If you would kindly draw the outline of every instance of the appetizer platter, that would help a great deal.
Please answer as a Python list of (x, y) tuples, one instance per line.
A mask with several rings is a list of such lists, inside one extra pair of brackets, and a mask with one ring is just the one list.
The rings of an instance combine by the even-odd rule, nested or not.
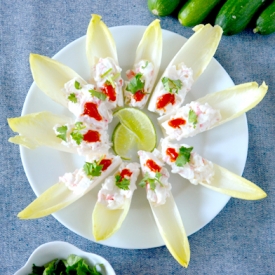
[(69, 229), (89, 239), (111, 246), (126, 248), (149, 248), (165, 244), (172, 255), (182, 266), (187, 267), (190, 260), (190, 249), (187, 237), (201, 228), (215, 217), (231, 197), (249, 200), (257, 200), (265, 197), (266, 193), (254, 183), (241, 177), (246, 160), (248, 137), (245, 113), (256, 106), (264, 97), (268, 88), (264, 82), (260, 84), (252, 82), (235, 85), (225, 71), (213, 57), (221, 39), (222, 31), (219, 26), (199, 25), (194, 28), (194, 34), (188, 39), (161, 29), (159, 20), (155, 20), (146, 27), (138, 26), (128, 26), (109, 29), (98, 15), (93, 15), (85, 36), (75, 41), (52, 58), (36, 54), (30, 54), (30, 64), (34, 82), (27, 96), (21, 117), (8, 119), (10, 128), (19, 134), (8, 140), (20, 146), (22, 160), (29, 182), (38, 197), (17, 215), (21, 219), (40, 218), (52, 214)]

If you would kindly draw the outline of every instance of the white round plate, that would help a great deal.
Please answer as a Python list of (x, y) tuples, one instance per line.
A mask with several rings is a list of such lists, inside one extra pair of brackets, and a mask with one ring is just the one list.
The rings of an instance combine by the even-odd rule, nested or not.
[(102, 257), (98, 255), (91, 253), (85, 252), (82, 250), (69, 243), (60, 241), (56, 241), (47, 243), (41, 245), (37, 248), (33, 252), (24, 266), (13, 275), (23, 275), (30, 274), (32, 270), (32, 265), (34, 264), (37, 266), (42, 266), (51, 261), (55, 259), (67, 259), (68, 256), (72, 254), (79, 256), (85, 260), (90, 266), (94, 266), (97, 264), (102, 264), (105, 266), (101, 268), (99, 266), (98, 269), (103, 275), (115, 275), (115, 272), (111, 266), (109, 262)]
[[(243, 172), (246, 160), (248, 144), (248, 132), (246, 116), (242, 115), (241, 117), (192, 138), (186, 139), (184, 143), (194, 146), (194, 150), (209, 160), (222, 166), (239, 175)], [(194, 186), (177, 175), (172, 175), (171, 180), (173, 188), (173, 194), (181, 215), (187, 234), (190, 235), (202, 228), (208, 223), (219, 213), (229, 200), (227, 196), (199, 186)], [(135, 192), (130, 210), (120, 230), (111, 237), (101, 243), (110, 246), (122, 248), (139, 249), (157, 247), (164, 244), (157, 228), (143, 189), (139, 187)], [(84, 159), (78, 156), (53, 150), (48, 148), (39, 148), (35, 150), (31, 150), (21, 147), (21, 157), (25, 171), (31, 186), (37, 196), (54, 184), (58, 182), (58, 177), (67, 172), (72, 172), (76, 169), (82, 167), (84, 163)], [(92, 228), (92, 213), (100, 186), (96, 188), (68, 207), (53, 214), (56, 219), (69, 229), (78, 234), (93, 241)], [(213, 58), (206, 70), (198, 79), (189, 93), (185, 102), (187, 103), (208, 93), (219, 91), (234, 85), (233, 81), (219, 63)], [(136, 48), (146, 27), (142, 26), (122, 26), (110, 28), (116, 42), (118, 53), (119, 62), (124, 74), (126, 70), (132, 67), (134, 60)], [(81, 37), (67, 46), (53, 57), (72, 68), (85, 79), (89, 80), (89, 69), (85, 52), (85, 37)], [(51, 100), (33, 84), (29, 91), (24, 104), (22, 115), (47, 110), (57, 114), (70, 114), (67, 110)], [(172, 32), (163, 30), (163, 55), (160, 75), (172, 58), (182, 46), (187, 39)], [(150, 113), (151, 118), (156, 122), (156, 115)], [(157, 131), (159, 138), (161, 131)]]

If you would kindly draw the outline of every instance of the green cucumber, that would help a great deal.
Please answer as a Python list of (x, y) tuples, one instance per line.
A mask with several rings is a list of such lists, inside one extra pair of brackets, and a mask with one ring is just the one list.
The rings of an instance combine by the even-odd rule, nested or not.
[(180, 2), (180, 0), (148, 0), (147, 5), (148, 5), (148, 9), (155, 15), (160, 16), (165, 16), (169, 15), (176, 9)]
[(236, 34), (240, 32), (245, 29), (250, 22), (252, 18), (259, 9), (265, 2), (267, 0), (227, 0), (220, 10), (215, 20), (215, 24), (221, 26), (223, 30), (223, 34), (227, 35), (231, 35)]
[(190, 0), (184, 4), (180, 10), (178, 14), (178, 19), (181, 25), (188, 27), (192, 27), (202, 23), (203, 21), (213, 9), (221, 0)]
[(258, 33), (260, 34), (267, 35), (272, 33), (275, 32), (275, 1), (274, 1), (266, 8), (265, 8), (259, 16), (256, 22), (256, 27), (253, 31), (255, 32), (253, 33)]

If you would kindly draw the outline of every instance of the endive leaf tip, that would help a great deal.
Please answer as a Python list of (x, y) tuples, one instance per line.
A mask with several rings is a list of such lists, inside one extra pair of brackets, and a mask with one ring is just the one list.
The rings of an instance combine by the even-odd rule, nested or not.
[(101, 16), (97, 14), (92, 14), (91, 17), (92, 15), (92, 20), (93, 22), (97, 22), (101, 20), (102, 16)]
[(205, 26), (202, 24), (198, 24), (200, 25), (197, 25), (191, 29), (195, 32), (196, 32), (203, 28)]

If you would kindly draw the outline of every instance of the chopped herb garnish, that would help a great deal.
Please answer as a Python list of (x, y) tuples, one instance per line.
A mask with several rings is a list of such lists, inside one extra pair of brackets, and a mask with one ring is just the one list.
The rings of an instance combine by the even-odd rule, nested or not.
[(149, 62), (147, 60), (145, 64), (145, 65), (140, 68), (144, 69), (148, 66)]
[(70, 135), (71, 135), (72, 139), (75, 140), (78, 145), (80, 145), (83, 139), (83, 135), (80, 133), (80, 129), (81, 130), (86, 128), (83, 124), (82, 122), (76, 122), (75, 124), (75, 128), (73, 130)]
[(74, 103), (77, 103), (77, 99), (75, 93), (71, 93), (68, 97), (69, 100)]
[(179, 150), (179, 154), (176, 160), (175, 164), (180, 167), (184, 166), (184, 165), (190, 161), (191, 152), (193, 149), (193, 147), (189, 147), (189, 148), (182, 146)]
[(130, 180), (125, 178), (121, 178), (121, 176), (120, 175), (116, 175), (115, 178), (116, 182), (116, 186), (121, 189), (125, 190), (129, 190)]
[(139, 184), (141, 187), (145, 187), (147, 183), (150, 185), (150, 189), (154, 191), (156, 187), (156, 183), (159, 183), (162, 187), (163, 185), (160, 180), (160, 179), (162, 175), (160, 172), (158, 172), (156, 173), (154, 178), (150, 178), (149, 173), (146, 172), (143, 178), (140, 182)]
[(89, 90), (90, 94), (95, 97), (96, 97), (101, 100), (104, 101), (107, 97), (107, 95), (101, 92), (94, 90)]
[(189, 123), (193, 123), (195, 129), (195, 125), (196, 125), (198, 121), (197, 122), (198, 117), (194, 110), (190, 109), (188, 116), (188, 121)]
[(83, 124), (83, 122), (76, 122), (75, 125), (75, 129), (77, 130), (81, 130), (86, 128)]
[(143, 74), (139, 73), (135, 75), (130, 81), (126, 88), (126, 90), (134, 94), (139, 91), (142, 91), (144, 88), (145, 83), (141, 80), (142, 75)]
[(57, 132), (60, 133), (56, 136), (59, 138), (65, 141), (67, 141), (66, 134), (67, 136), (67, 130), (68, 130), (67, 126), (61, 126), (57, 128)]
[(100, 162), (101, 160), (97, 161), (95, 161), (91, 163), (90, 162), (86, 162), (83, 167), (83, 169), (87, 176), (96, 177), (101, 175), (103, 167), (103, 165), (100, 165)]
[(168, 91), (170, 93), (178, 93), (178, 90), (181, 89), (182, 85), (182, 82), (179, 80), (172, 80), (167, 77), (163, 77), (162, 80), (163, 85), (166, 91)]
[(114, 81), (120, 76), (120, 73), (119, 72), (114, 75), (109, 77), (108, 76), (106, 83), (112, 85), (112, 86), (114, 89), (116, 85)]
[(102, 78), (103, 78), (109, 74), (112, 70), (112, 68), (109, 69), (104, 73), (101, 75), (99, 76)]
[(74, 84), (75, 88), (75, 89), (80, 90), (82, 88), (79, 82), (77, 81), (76, 80)]
[(98, 275), (102, 275), (102, 273), (97, 270), (97, 266), (101, 266), (100, 267), (101, 270), (105, 270), (104, 265), (102, 264), (97, 264), (93, 265), (89, 264), (86, 260), (76, 255), (72, 254), (67, 257), (67, 259), (55, 259), (41, 266), (36, 266), (34, 263), (32, 267), (32, 271), (31, 275), (40, 275), (45, 274), (49, 275), (60, 274), (64, 275), (77, 274)]

